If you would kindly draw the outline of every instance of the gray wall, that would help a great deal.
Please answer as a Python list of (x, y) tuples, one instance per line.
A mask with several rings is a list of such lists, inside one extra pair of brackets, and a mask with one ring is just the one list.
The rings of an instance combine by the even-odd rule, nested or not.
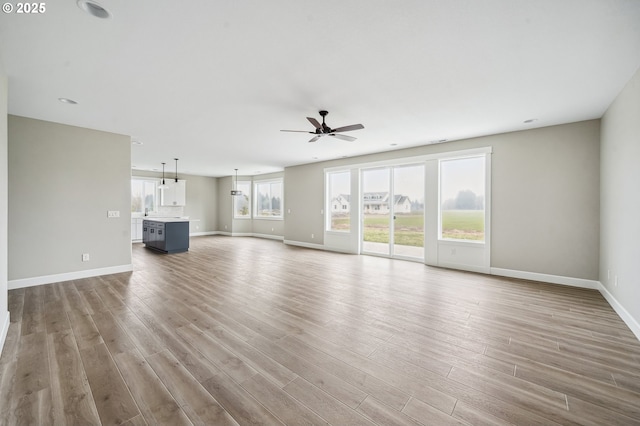
[(8, 162), (7, 113), (8, 91), (8, 80), (1, 61), (0, 62), (0, 350), (1, 352), (4, 340), (2, 333), (3, 327), (7, 326), (8, 316), (8, 308), (7, 295), (8, 287), (7, 283), (8, 277), (8, 240), (7, 236), (8, 228)]
[(593, 280), (599, 277), (599, 120), (583, 122), (490, 136), (307, 165), (285, 168), (285, 202), (291, 213), (287, 214), (284, 234), (285, 240), (322, 245), (323, 217), (320, 213), (323, 208), (323, 168), (489, 146), (493, 147), (492, 162), (492, 228), (491, 267)]
[[(9, 280), (31, 278), (94, 269), (131, 265), (130, 208), (131, 143), (128, 136), (114, 134), (10, 115), (8, 119), (9, 197)], [(107, 218), (107, 210), (120, 210), (120, 218)], [(88, 263), (80, 261), (82, 253), (89, 253), (91, 259)]]
[[(640, 259), (640, 191), (638, 187), (640, 180), (640, 72), (639, 69), (609, 108), (602, 119), (601, 146), (601, 218), (600, 281), (605, 287), (634, 319), (636, 324), (640, 324), (640, 278), (638, 278), (638, 263)], [(615, 276), (619, 285), (615, 286)]]
[[(235, 176), (218, 178), (218, 185), (219, 195), (218, 199), (219, 231), (237, 234), (253, 234), (267, 236), (282, 237), (284, 234), (285, 220), (261, 219), (234, 219), (233, 214), (233, 199), (230, 193), (235, 180)], [(252, 176), (238, 176), (238, 180), (249, 180), (256, 181), (280, 178), (284, 176), (283, 172)], [(284, 198), (285, 210), (287, 207), (286, 192)], [(252, 192), (252, 210), (254, 201)]]
[[(217, 206), (218, 192), (217, 178), (211, 177), (199, 176), (179, 173), (177, 178), (186, 180), (186, 205), (182, 208), (182, 214), (189, 217), (192, 222), (190, 226), (190, 233), (194, 233), (213, 232), (218, 230), (218, 210)], [(161, 178), (162, 174), (157, 172), (133, 170), (131, 176)], [(165, 177), (170, 175), (174, 176), (170, 173), (166, 173)], [(172, 206), (171, 209), (177, 209)]]

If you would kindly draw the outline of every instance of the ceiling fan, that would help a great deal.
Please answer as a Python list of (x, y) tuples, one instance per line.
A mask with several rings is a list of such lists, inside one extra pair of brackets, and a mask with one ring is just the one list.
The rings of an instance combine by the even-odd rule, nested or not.
[(342, 132), (364, 129), (363, 124), (357, 124), (331, 129), (325, 122), (325, 116), (329, 113), (325, 109), (318, 112), (322, 117), (322, 123), (320, 123), (315, 118), (307, 117), (307, 120), (315, 127), (315, 131), (285, 130), (280, 130), (284, 132), (298, 132), (314, 134), (315, 136), (308, 142), (316, 142), (321, 137), (326, 136), (330, 136), (347, 141), (355, 141), (357, 138), (351, 136), (340, 134)]

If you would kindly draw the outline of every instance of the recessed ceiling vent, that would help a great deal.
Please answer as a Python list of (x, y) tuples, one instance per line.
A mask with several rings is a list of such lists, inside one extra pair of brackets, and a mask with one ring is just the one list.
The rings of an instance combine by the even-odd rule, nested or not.
[(77, 0), (77, 4), (79, 8), (80, 8), (87, 13), (95, 17), (102, 19), (107, 19), (111, 17), (111, 13), (104, 8), (98, 3), (92, 0)]

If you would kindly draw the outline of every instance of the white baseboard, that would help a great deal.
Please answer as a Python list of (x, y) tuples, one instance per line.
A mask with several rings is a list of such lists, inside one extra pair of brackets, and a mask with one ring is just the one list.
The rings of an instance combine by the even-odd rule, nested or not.
[(190, 237), (204, 236), (217, 235), (221, 234), (221, 232), (217, 231), (207, 231), (205, 232), (194, 232), (189, 234)]
[(636, 337), (640, 340), (640, 324), (617, 300), (608, 290), (601, 282), (598, 282), (598, 289), (600, 292), (610, 305), (632, 331)]
[(5, 313), (1, 313), (3, 314), (1, 319), (0, 320), (1, 327), (0, 330), (0, 355), (2, 352), (3, 348), (6, 338), (8, 331), (8, 330), (10, 323), (10, 312), (8, 311)]
[(284, 244), (297, 246), (314, 249), (323, 250), (328, 250), (324, 245), (320, 244), (301, 242), (290, 240), (283, 240)]
[(490, 274), (495, 275), (543, 282), (590, 289), (599, 289), (600, 284), (598, 281), (555, 275), (530, 272), (497, 268), (492, 267), (490, 270)]
[(253, 237), (258, 238), (271, 239), (283, 241), (284, 237), (282, 236), (269, 234), (253, 233), (249, 232), (245, 233), (230, 232), (224, 231), (216, 231), (216, 233), (210, 235), (221, 235), (235, 237)]
[(35, 277), (7, 281), (9, 290), (47, 284), (91, 277), (133, 271), (133, 267), (132, 263), (127, 265), (123, 265), (87, 270)]
[(284, 240), (284, 237), (282, 236), (269, 234), (265, 234), (253, 233), (252, 236), (258, 238), (270, 239), (282, 241)]

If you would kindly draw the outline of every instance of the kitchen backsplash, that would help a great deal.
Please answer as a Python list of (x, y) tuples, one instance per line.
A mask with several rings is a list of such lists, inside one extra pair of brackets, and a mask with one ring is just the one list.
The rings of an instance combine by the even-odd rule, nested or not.
[(184, 206), (159, 206), (158, 211), (153, 214), (150, 214), (150, 216), (174, 217), (179, 217), (184, 216)]

